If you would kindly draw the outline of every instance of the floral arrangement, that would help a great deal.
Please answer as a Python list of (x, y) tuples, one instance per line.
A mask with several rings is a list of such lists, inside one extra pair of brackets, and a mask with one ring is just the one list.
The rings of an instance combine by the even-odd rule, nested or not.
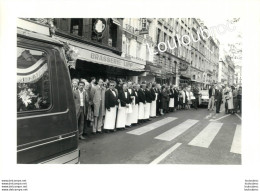
[(70, 43), (66, 42), (64, 44), (65, 54), (68, 61), (76, 61), (79, 55), (78, 51), (79, 50), (74, 47), (68, 44)]
[(19, 83), (18, 88), (22, 90), (18, 93), (18, 97), (27, 108), (28, 106), (28, 105), (32, 103), (32, 98), (37, 97), (33, 92), (31, 88), (27, 88), (29, 87), (25, 84), (20, 84)]

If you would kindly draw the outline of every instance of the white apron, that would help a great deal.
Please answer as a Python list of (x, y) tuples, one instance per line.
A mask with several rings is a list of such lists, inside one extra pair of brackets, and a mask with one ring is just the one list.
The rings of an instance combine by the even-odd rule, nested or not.
[(145, 103), (144, 105), (141, 101), (139, 104), (138, 112), (139, 110), (138, 119), (144, 119), (144, 111)]
[(133, 105), (131, 104), (128, 105), (131, 107), (131, 112), (127, 112), (126, 125), (129, 126), (131, 125), (134, 119), (134, 115), (135, 115), (133, 112)]
[(144, 109), (144, 119), (149, 119), (150, 113), (150, 109), (151, 103), (146, 103)]
[(117, 117), (116, 128), (125, 128), (126, 122), (126, 115), (127, 117), (126, 111), (126, 107), (121, 107), (119, 103), (119, 105)]
[(169, 107), (172, 107), (170, 108), (174, 107), (174, 98), (170, 98), (169, 105)]
[(116, 105), (115, 107), (111, 107), (109, 112), (106, 108), (106, 112), (104, 125), (104, 129), (113, 130), (115, 128), (116, 112)]
[(135, 105), (133, 105), (133, 116), (132, 120), (134, 121), (130, 122), (133, 124), (138, 123), (138, 119), (139, 111), (138, 112), (139, 108), (139, 105), (137, 104)]

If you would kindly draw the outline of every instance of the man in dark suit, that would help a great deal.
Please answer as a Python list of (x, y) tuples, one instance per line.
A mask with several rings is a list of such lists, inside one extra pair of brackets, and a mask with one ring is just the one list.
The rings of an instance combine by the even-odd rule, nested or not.
[(127, 116), (126, 109), (129, 108), (129, 104), (130, 104), (132, 100), (131, 101), (130, 95), (127, 89), (127, 84), (123, 84), (122, 89), (122, 90), (118, 92), (118, 99), (120, 100), (120, 104), (121, 106), (118, 111), (117, 116), (117, 121), (116, 128), (121, 128), (125, 129), (126, 127)]
[(216, 113), (219, 113), (220, 112), (220, 108), (222, 100), (222, 93), (220, 87), (219, 89), (217, 85), (215, 88), (215, 94), (216, 108)]
[(160, 115), (161, 103), (161, 85), (159, 84), (157, 84), (156, 87), (157, 98), (156, 103), (156, 113), (158, 117)]
[(174, 110), (176, 111), (178, 107), (178, 105), (179, 99), (178, 101), (179, 92), (176, 85), (175, 85), (173, 89), (174, 90), (173, 94), (174, 98)]
[(86, 109), (88, 105), (87, 104), (89, 99), (84, 89), (85, 83), (81, 81), (80, 81), (78, 85), (78, 89), (74, 91), (73, 92), (75, 105), (76, 107), (77, 117), (78, 123), (79, 139), (86, 139), (83, 137), (83, 133), (85, 118), (87, 115), (87, 109)]
[(105, 95), (105, 104), (106, 112), (104, 125), (104, 129), (107, 134), (110, 131), (115, 131), (116, 112), (116, 105), (118, 105), (118, 95), (116, 91), (115, 90), (115, 85), (114, 81), (110, 81), (112, 82), (109, 82), (109, 89), (106, 90)]
[(194, 108), (197, 110), (199, 102), (199, 94), (200, 96), (198, 85), (196, 84), (193, 90), (194, 98), (195, 96), (194, 104)]

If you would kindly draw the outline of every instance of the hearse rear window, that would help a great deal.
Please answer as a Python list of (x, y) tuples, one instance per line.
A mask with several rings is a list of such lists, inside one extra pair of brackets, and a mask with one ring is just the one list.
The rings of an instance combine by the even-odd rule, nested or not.
[(21, 112), (39, 110), (47, 109), (51, 106), (50, 93), (50, 82), (47, 59), (47, 53), (41, 51), (24, 48), (17, 47), (17, 112)]

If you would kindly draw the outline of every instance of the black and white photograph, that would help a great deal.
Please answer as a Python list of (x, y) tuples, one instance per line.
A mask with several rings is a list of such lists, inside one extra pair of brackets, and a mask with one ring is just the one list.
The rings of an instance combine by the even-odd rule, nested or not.
[(121, 2), (117, 1), (73, 2), (65, 0), (61, 3), (55, 2), (24, 3), (16, 1), (1, 1), (0, 35), (1, 46), (0, 53), (1, 125), (0, 162), (1, 188), (6, 191), (79, 190), (167, 190), (258, 191), (260, 151), (260, 125), (259, 116), (260, 98), (259, 80), (260, 64), (260, 16), (257, 11), (260, 6), (257, 2), (247, 3), (241, 0), (238, 4), (229, 2), (225, 4), (208, 2), (197, 4), (145, 1)]
[[(242, 75), (242, 39), (240, 18), (225, 19), (223, 24), (212, 26), (208, 18), (208, 27), (203, 19), (195, 18), (18, 18), (17, 29), (17, 163), (69, 163), (92, 164), (241, 164)], [(223, 36), (222, 40), (216, 37)]]

